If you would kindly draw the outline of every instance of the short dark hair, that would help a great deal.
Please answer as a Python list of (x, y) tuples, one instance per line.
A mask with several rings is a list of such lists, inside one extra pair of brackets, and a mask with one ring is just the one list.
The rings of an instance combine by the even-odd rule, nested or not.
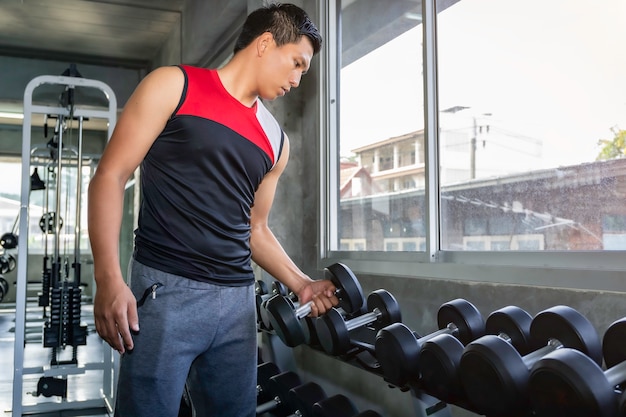
[(321, 49), (322, 43), (322, 38), (317, 28), (304, 10), (299, 7), (292, 4), (285, 4), (275, 3), (258, 9), (252, 12), (247, 18), (244, 24), (241, 32), (235, 44), (234, 54), (251, 44), (253, 40), (265, 32), (271, 32), (277, 45), (280, 46), (290, 43), (295, 43), (299, 42), (302, 36), (307, 36), (313, 45), (314, 55), (318, 53)]

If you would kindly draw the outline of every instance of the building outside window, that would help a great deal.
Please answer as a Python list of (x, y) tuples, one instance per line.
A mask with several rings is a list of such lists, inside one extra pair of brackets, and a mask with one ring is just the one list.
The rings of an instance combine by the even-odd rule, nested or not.
[[(626, 250), (626, 150), (623, 145), (626, 134), (626, 55), (615, 52), (626, 48), (626, 8), (621, 0), (608, 0), (599, 8), (593, 0), (556, 1), (484, 0), (436, 1), (438, 104), (438, 143), (440, 191), (440, 250), (458, 251), (572, 251)], [(423, 251), (425, 235), (425, 143), (422, 18), (421, 3), (397, 0), (386, 2), (357, 0), (341, 2), (340, 126), (339, 143), (342, 171), (341, 191), (351, 188), (343, 169), (360, 174), (352, 177), (359, 194), (340, 193), (337, 241), (348, 251)]]

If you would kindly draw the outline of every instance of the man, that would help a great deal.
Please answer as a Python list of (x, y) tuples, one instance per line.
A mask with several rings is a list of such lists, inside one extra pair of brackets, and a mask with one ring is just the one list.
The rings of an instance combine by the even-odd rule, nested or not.
[[(212, 70), (181, 65), (156, 69), (144, 78), (126, 104), (89, 187), (88, 219), (97, 288), (94, 310), (96, 328), (101, 337), (122, 354), (115, 410), (119, 417), (176, 416), (186, 379), (197, 416), (243, 417), (256, 415), (256, 336), (252, 260), (295, 292), (303, 303), (312, 300), (312, 316), (322, 314), (338, 302), (331, 281), (310, 279), (292, 262), (268, 227), (268, 218), (278, 180), (288, 161), (289, 140), (259, 99), (272, 100), (296, 88), (321, 45), (320, 33), (303, 10), (291, 4), (265, 6), (249, 14), (235, 47), (233, 58), (223, 68)], [(119, 268), (118, 245), (125, 183), (140, 164), (142, 200), (128, 287)]]

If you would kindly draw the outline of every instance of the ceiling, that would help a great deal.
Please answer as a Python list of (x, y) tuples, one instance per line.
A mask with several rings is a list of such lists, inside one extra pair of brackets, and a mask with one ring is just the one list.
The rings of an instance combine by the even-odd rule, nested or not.
[[(0, 0), (0, 55), (17, 56), (42, 59), (52, 59), (64, 61), (123, 66), (133, 68), (145, 68), (147, 63), (153, 58), (174, 29), (182, 32), (181, 23), (186, 0)], [(209, 35), (217, 38), (220, 34), (217, 30)], [(226, 2), (220, 1), (211, 1), (215, 5)]]

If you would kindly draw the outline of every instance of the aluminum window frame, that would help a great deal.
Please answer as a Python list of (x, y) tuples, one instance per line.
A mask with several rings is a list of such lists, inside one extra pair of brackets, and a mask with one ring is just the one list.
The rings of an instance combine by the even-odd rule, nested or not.
[(374, 251), (352, 252), (333, 249), (332, 240), (337, 238), (339, 200), (338, 187), (339, 165), (339, 98), (341, 39), (341, 0), (318, 2), (319, 24), (327, 44), (320, 55), (322, 72), (319, 86), (320, 104), (319, 110), (321, 139), (319, 173), (320, 193), (318, 263), (320, 267), (336, 262), (345, 262), (357, 273), (392, 276), (496, 283), (590, 290), (626, 292), (626, 251), (528, 251), (524, 252), (462, 251), (441, 250), (440, 235), (441, 231), (438, 135), (436, 17), (435, 0), (422, 0), (422, 14), (424, 74), (426, 186), (426, 252), (378, 252)]

